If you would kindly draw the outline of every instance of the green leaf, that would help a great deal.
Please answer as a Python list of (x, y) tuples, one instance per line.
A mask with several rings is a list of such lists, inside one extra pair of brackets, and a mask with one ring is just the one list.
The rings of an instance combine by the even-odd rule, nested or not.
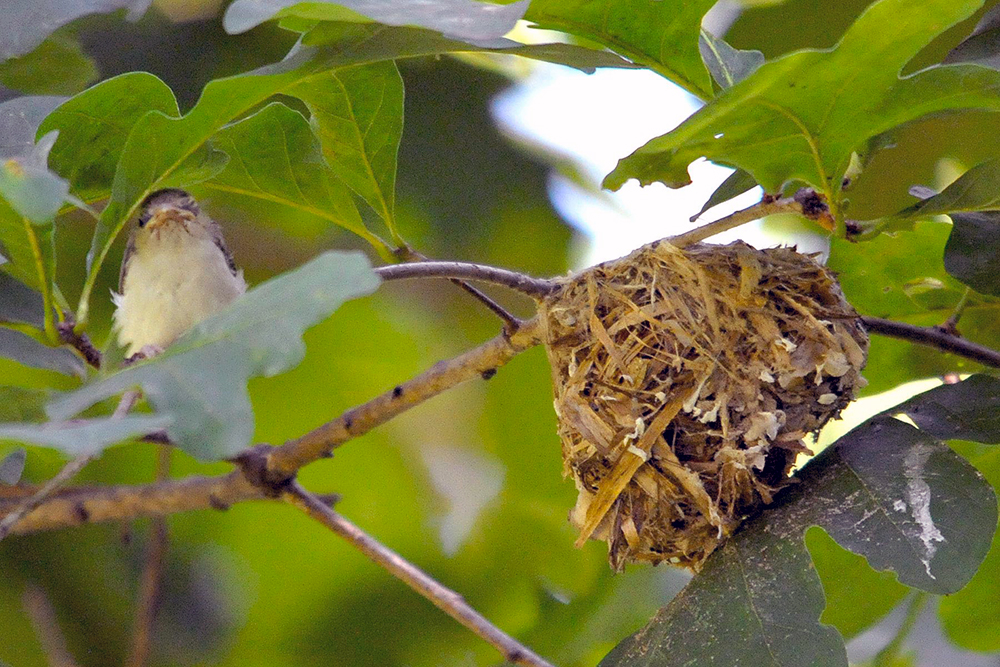
[[(949, 318), (965, 291), (965, 286), (947, 273), (942, 258), (949, 235), (954, 231), (951, 224), (927, 221), (914, 223), (912, 231), (884, 234), (859, 244), (839, 239), (832, 240), (828, 266), (838, 274), (841, 286), (847, 299), (861, 314), (898, 320), (920, 326), (937, 326)], [(982, 369), (979, 365), (966, 359), (924, 346), (887, 337), (873, 336), (865, 375), (870, 384), (866, 391), (872, 394), (887, 390), (907, 381), (950, 373), (970, 373)], [(994, 346), (1000, 338), (1000, 301), (972, 293), (960, 323), (960, 328), (966, 339)]]
[(0, 484), (10, 486), (15, 485), (19, 482), (25, 466), (26, 456), (26, 450), (22, 448), (18, 448), (9, 454), (0, 461)]
[[(134, 213), (144, 197), (166, 183), (183, 187), (206, 179), (205, 163), (212, 164), (211, 149), (206, 144), (217, 131), (272, 96), (305, 84), (312, 77), (322, 77), (333, 68), (456, 51), (511, 53), (544, 59), (562, 56), (567, 51), (558, 45), (524, 46), (502, 39), (497, 46), (478, 46), (444, 37), (432, 31), (409, 28), (391, 28), (369, 24), (341, 24), (323, 23), (303, 38), (303, 44), (308, 44), (310, 35), (320, 46), (299, 46), (282, 62), (239, 75), (212, 81), (206, 85), (198, 102), (187, 114), (177, 117), (157, 111), (148, 112), (132, 128), (118, 163), (109, 203), (101, 214), (88, 257), (88, 273), (76, 313), (78, 322), (86, 322), (89, 315), (89, 300), (99, 272), (114, 240)], [(606, 64), (621, 61), (593, 51), (595, 63)]]
[(41, 294), (5, 273), (0, 272), (0, 322), (29, 324), (41, 329), (44, 324), (44, 308)]
[(47, 116), (37, 130), (41, 135), (58, 129), (59, 135), (50, 155), (50, 167), (70, 182), (74, 194), (86, 201), (94, 201), (107, 196), (110, 191), (116, 168), (130, 132), (139, 120), (150, 111), (158, 111), (169, 116), (179, 116), (177, 103), (170, 88), (154, 75), (143, 72), (131, 72), (103, 81), (66, 101)]
[(712, 97), (712, 85), (699, 51), (699, 39), (702, 17), (715, 4), (714, 0), (692, 0), (684, 2), (636, 0), (533, 0), (524, 18), (543, 28), (554, 29), (595, 41), (639, 64), (654, 70), (698, 97), (705, 99)]
[(403, 83), (394, 61), (386, 61), (364, 66), (335, 69), (312, 78), (307, 82), (287, 89), (286, 93), (302, 100), (310, 110), (312, 127), (320, 141), (326, 162), (338, 177), (367, 202), (386, 223), (393, 234), (397, 238), (394, 216), (394, 199), (398, 149), (402, 133), (403, 119)]
[(136, 20), (146, 11), (152, 0), (32, 0), (19, 2), (4, 8), (4, 30), (0, 32), (0, 61), (26, 54), (36, 48), (50, 34), (57, 29), (83, 16), (94, 13), (107, 13), (127, 8), (129, 20)]
[(740, 195), (754, 188), (757, 184), (753, 177), (745, 171), (738, 169), (728, 176), (718, 188), (714, 191), (698, 213), (690, 219), (692, 223), (708, 210)]
[(819, 623), (824, 595), (802, 539), (810, 525), (819, 525), (841, 545), (866, 558), (875, 569), (895, 571), (901, 583), (939, 594), (952, 594), (967, 583), (986, 554), (997, 519), (996, 496), (977, 471), (931, 435), (889, 416), (895, 409), (867, 421), (818, 455), (798, 473), (799, 482), (785, 490), (774, 505), (750, 521), (714, 554), (691, 583), (643, 629), (623, 642), (601, 663), (604, 667), (706, 664), (847, 666), (847, 658), (837, 631)]
[[(990, 551), (979, 570), (967, 586), (955, 594), (941, 600), (938, 611), (943, 628), (949, 639), (961, 647), (974, 651), (989, 652), (1000, 650), (1000, 611), (995, 603), (1000, 596), (1000, 530), (994, 534)], [(974, 459), (973, 463), (986, 476), (996, 489), (1000, 489), (1000, 451), (995, 450)]]
[(49, 407), (49, 416), (61, 421), (100, 401), (139, 384), (158, 414), (171, 419), (166, 429), (172, 442), (199, 459), (214, 460), (231, 457), (249, 445), (254, 431), (254, 420), (246, 385), (250, 377), (275, 375), (298, 365), (306, 351), (301, 336), (305, 329), (326, 318), (346, 300), (373, 292), (380, 282), (361, 253), (327, 252), (305, 265), (254, 288), (222, 312), (198, 324), (161, 355), (147, 362), (139, 363), (57, 399)]
[(843, 637), (850, 639), (884, 618), (911, 590), (899, 583), (892, 572), (878, 572), (871, 568), (864, 557), (854, 554), (841, 546), (823, 530), (811, 527), (806, 532), (805, 542), (814, 566), (822, 583), (826, 606), (820, 619), (821, 623), (834, 626)]
[(527, 8), (528, 0), (501, 5), (471, 0), (423, 0), (419, 2), (400, 2), (396, 0), (339, 0), (335, 2), (302, 2), (298, 0), (235, 0), (227, 9), (223, 19), (224, 28), (230, 33), (242, 33), (272, 18), (296, 17), (327, 21), (342, 21), (366, 17), (384, 25), (420, 27), (434, 30), (460, 39), (475, 40), (488, 40), (501, 37), (512, 30)]
[(23, 93), (35, 95), (69, 95), (79, 92), (98, 77), (97, 67), (93, 60), (84, 53), (78, 41), (70, 36), (57, 34), (49, 37), (37, 48), (24, 56), (0, 62), (0, 84)]
[(47, 157), (57, 133), (53, 132), (43, 137), (25, 154), (7, 159), (0, 167), (0, 240), (4, 253), (11, 261), (2, 267), (25, 284), (40, 291), (43, 297), (45, 329), (50, 339), (55, 340), (53, 317), (53, 297), (55, 273), (54, 218), (68, 195), (68, 183), (46, 168)]
[(350, 193), (335, 177), (323, 158), (317, 141), (304, 117), (299, 113), (279, 103), (273, 103), (249, 118), (224, 128), (213, 139), (214, 144), (231, 157), (225, 170), (199, 187), (203, 189), (213, 189), (262, 199), (282, 204), (319, 216), (370, 240), (376, 247), (380, 242), (364, 226)]
[(897, 73), (941, 32), (973, 13), (982, 0), (927, 0), (918, 4), (903, 0), (881, 0), (871, 5), (857, 20), (834, 49), (800, 51), (764, 64), (752, 75), (723, 92), (670, 133), (654, 139), (624, 159), (605, 181), (606, 186), (616, 190), (632, 177), (644, 184), (661, 181), (674, 188), (690, 183), (687, 166), (700, 157), (748, 171), (767, 192), (778, 192), (785, 183), (796, 180), (809, 184), (829, 196), (833, 207), (837, 210), (842, 179), (849, 166), (852, 153), (872, 137), (901, 124), (932, 113), (965, 108), (1000, 109), (1000, 73), (968, 64), (931, 67), (901, 80)]
[(81, 419), (65, 422), (0, 424), (0, 440), (16, 441), (60, 450), (70, 456), (98, 453), (110, 445), (135, 437), (162, 430), (170, 424), (169, 417), (157, 415), (131, 415), (119, 418), (111, 417), (88, 419)]
[(953, 225), (944, 253), (944, 266), (950, 275), (981, 293), (1000, 297), (1000, 212), (990, 211), (975, 213), (951, 213)]
[(975, 166), (967, 171), (941, 192), (918, 202), (912, 206), (893, 216), (894, 218), (914, 219), (956, 212), (968, 212), (1000, 209), (1000, 159), (988, 161)]
[(41, 421), (45, 419), (45, 412), (44, 407), (49, 398), (49, 392), (41, 390), (9, 386), (0, 386), (0, 422), (30, 422)]
[(706, 30), (702, 30), (700, 34), (699, 49), (705, 64), (716, 83), (723, 89), (729, 88), (743, 80), (759, 68), (765, 61), (763, 53), (755, 50), (745, 50), (735, 49), (723, 40), (716, 37)]
[(28, 335), (17, 330), (0, 327), (0, 357), (6, 357), (14, 360), (29, 367), (55, 371), (63, 374), (82, 378), (86, 376), (86, 367), (80, 357), (66, 347), (51, 347), (40, 342)]

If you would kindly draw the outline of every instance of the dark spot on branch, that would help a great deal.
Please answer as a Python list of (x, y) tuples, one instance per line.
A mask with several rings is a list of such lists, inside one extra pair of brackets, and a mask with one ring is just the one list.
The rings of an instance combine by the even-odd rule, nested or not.
[(279, 476), (268, 468), (268, 454), (271, 449), (270, 445), (261, 443), (243, 452), (230, 460), (239, 467), (248, 481), (263, 492), (267, 497), (276, 498), (295, 480), (295, 475)]
[(397, 399), (401, 397), (403, 393), (403, 388), (400, 386), (396, 386), (392, 391), (392, 395), (394, 399)]
[(801, 206), (803, 215), (811, 219), (816, 219), (830, 212), (826, 203), (818, 193), (811, 189), (803, 188), (794, 194), (794, 201)]
[(76, 502), (73, 508), (74, 512), (80, 523), (85, 523), (89, 522), (90, 518), (90, 512), (86, 508), (84, 502)]
[(497, 368), (490, 368), (482, 371), (481, 376), (483, 380), (489, 380), (494, 377), (497, 373)]
[(213, 493), (209, 495), (209, 503), (212, 508), (221, 511), (225, 511), (230, 508), (230, 504), (222, 500), (216, 495)]

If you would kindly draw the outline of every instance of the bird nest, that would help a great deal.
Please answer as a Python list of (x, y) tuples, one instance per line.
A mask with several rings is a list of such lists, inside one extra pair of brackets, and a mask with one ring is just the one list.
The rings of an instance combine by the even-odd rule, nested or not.
[(569, 519), (580, 531), (578, 546), (590, 538), (608, 541), (610, 564), (618, 571), (628, 562), (670, 562), (697, 570), (710, 553), (754, 510), (773, 501), (775, 491), (785, 485), (798, 454), (809, 452), (803, 440), (841, 412), (865, 383), (860, 374), (867, 357), (868, 339), (832, 273), (812, 258), (785, 247), (760, 251), (740, 242), (725, 246), (695, 244), (682, 249), (662, 240), (566, 279), (542, 304), (566, 474), (573, 476), (580, 494)]

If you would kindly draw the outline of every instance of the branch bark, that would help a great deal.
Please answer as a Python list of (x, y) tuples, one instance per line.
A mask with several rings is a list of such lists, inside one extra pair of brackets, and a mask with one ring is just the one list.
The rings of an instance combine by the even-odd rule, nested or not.
[(478, 636), (492, 645), (511, 663), (531, 667), (553, 667), (551, 664), (504, 632), (466, 603), (459, 594), (444, 586), (396, 553), (379, 542), (307, 491), (296, 482), (292, 482), (284, 494), (285, 500), (321, 523), (355, 547), (371, 560), (399, 579)]
[(860, 319), (869, 332), (909, 341), (955, 354), (994, 368), (1000, 368), (1000, 351), (975, 343), (954, 334), (942, 327), (922, 327), (892, 320), (865, 316)]

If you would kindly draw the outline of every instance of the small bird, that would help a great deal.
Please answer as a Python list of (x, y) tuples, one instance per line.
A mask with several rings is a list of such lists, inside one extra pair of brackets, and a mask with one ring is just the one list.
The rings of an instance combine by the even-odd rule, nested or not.
[(141, 203), (137, 226), (131, 233), (122, 261), (118, 293), (111, 294), (115, 305), (114, 326), (120, 344), (126, 348), (129, 356), (149, 357), (159, 353), (198, 322), (220, 311), (246, 291), (246, 283), (224, 241), (219, 225), (203, 212), (191, 195), (181, 189), (167, 188), (152, 193)]

